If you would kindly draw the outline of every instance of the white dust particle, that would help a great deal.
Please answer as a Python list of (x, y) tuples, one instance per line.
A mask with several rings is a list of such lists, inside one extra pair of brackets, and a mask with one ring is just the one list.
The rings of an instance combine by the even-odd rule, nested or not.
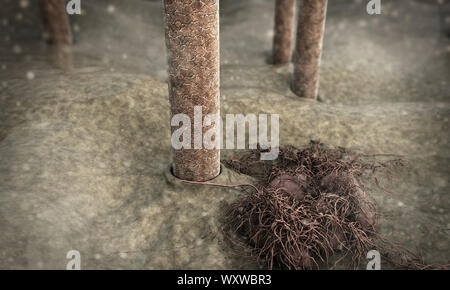
[(13, 48), (13, 52), (16, 54), (20, 54), (22, 51), (22, 49), (20, 45), (14, 45)]
[(110, 13), (114, 13), (115, 11), (115, 6), (113, 5), (108, 5), (107, 8), (107, 12)]
[(28, 72), (27, 72), (26, 76), (28, 80), (32, 80), (36, 77), (35, 76), (34, 72), (30, 71)]
[(20, 0), (19, 5), (20, 7), (24, 9), (29, 7), (29, 0)]

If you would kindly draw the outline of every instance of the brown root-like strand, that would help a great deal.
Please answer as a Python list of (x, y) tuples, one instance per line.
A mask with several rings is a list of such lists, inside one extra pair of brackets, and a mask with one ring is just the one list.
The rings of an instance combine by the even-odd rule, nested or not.
[[(215, 178), (220, 172), (220, 153), (219, 148), (209, 149), (204, 148), (200, 149), (194, 146), (194, 106), (201, 106), (203, 117), (209, 114), (219, 115), (220, 104), (219, 45), (219, 0), (164, 0), (166, 44), (168, 53), (169, 77), (169, 95), (172, 117), (178, 114), (184, 114), (190, 117), (191, 123), (191, 148), (173, 149), (173, 172), (175, 176), (181, 179), (193, 181), (205, 181)], [(219, 138), (219, 127), (216, 123), (208, 127), (202, 126), (201, 130), (203, 134), (212, 128), (216, 131), (215, 138)], [(172, 132), (178, 128), (172, 127)]]
[(296, 0), (277, 0), (275, 7), (275, 25), (274, 29), (273, 50), (273, 64), (284, 64), (289, 63), (291, 59), (292, 49), (292, 45), (294, 33), (295, 21), (295, 12)]
[(318, 95), (319, 81), (319, 73), (322, 50), (323, 38), (325, 27), (327, 4), (328, 0), (303, 0), (299, 11), (297, 37), (294, 59), (294, 72), (292, 86), (293, 92), (300, 97), (316, 99)]
[(65, 1), (57, 0), (40, 0), (40, 7), (43, 20), (43, 23), (49, 47), (49, 54), (51, 63), (67, 72), (71, 72), (73, 70), (72, 57), (72, 34), (68, 16), (66, 10)]

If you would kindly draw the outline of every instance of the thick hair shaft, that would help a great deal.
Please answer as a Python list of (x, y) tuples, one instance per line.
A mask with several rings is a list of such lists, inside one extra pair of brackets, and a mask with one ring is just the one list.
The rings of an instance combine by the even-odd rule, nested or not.
[(300, 9), (298, 19), (297, 39), (294, 60), (294, 73), (292, 87), (293, 92), (300, 97), (316, 99), (318, 95), (319, 83), (319, 72), (322, 50), (323, 39), (325, 27), (327, 4), (328, 0), (303, 0)]
[[(191, 123), (191, 149), (173, 149), (173, 172), (178, 178), (193, 181), (205, 181), (216, 177), (220, 172), (220, 148), (206, 149), (204, 145), (200, 150), (194, 143), (196, 136), (195, 128), (194, 107), (201, 107), (203, 116), (210, 114), (219, 115), (220, 106), (219, 33), (219, 0), (164, 0), (166, 44), (168, 53), (169, 77), (169, 94), (172, 116), (179, 114), (184, 114), (190, 117)], [(212, 128), (216, 128), (215, 138), (219, 138), (219, 124), (210, 124), (210, 126), (201, 126), (203, 135)], [(172, 132), (178, 128), (172, 127)]]
[(291, 59), (292, 49), (292, 44), (294, 35), (295, 19), (295, 12), (296, 0), (277, 0), (275, 6), (275, 22), (273, 46), (273, 64), (284, 64), (289, 63)]
[(57, 0), (40, 0), (40, 7), (43, 20), (43, 23), (46, 34), (50, 52), (50, 57), (53, 64), (67, 71), (72, 70), (72, 34), (68, 16), (66, 10), (65, 1)]

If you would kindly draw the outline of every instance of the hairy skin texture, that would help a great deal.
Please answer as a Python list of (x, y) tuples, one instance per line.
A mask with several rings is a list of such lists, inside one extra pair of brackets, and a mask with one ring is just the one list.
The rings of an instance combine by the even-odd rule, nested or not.
[(292, 87), (294, 93), (300, 97), (316, 99), (318, 94), (319, 80), (319, 72), (326, 16), (327, 4), (328, 0), (303, 0), (299, 13), (296, 48), (294, 58), (294, 73)]
[(295, 16), (295, 12), (296, 0), (277, 0), (275, 8), (275, 32), (273, 44), (273, 64), (285, 64), (290, 62), (291, 58), (291, 50), (293, 38), (294, 30)]
[(67, 72), (71, 72), (73, 70), (72, 57), (72, 35), (68, 16), (66, 12), (65, 1), (55, 0), (40, 0), (40, 7), (42, 15), (44, 28), (48, 36), (49, 52), (51, 63)]
[[(210, 114), (219, 114), (220, 105), (219, 44), (219, 0), (164, 0), (166, 43), (168, 53), (169, 73), (169, 92), (172, 116), (182, 113), (188, 115), (192, 121), (191, 128), (192, 144), (191, 148), (194, 148), (194, 106), (202, 106), (203, 116)], [(205, 181), (216, 177), (220, 172), (220, 149), (181, 149), (174, 150), (173, 165), (174, 175), (181, 179), (193, 181)], [(212, 127), (203, 128), (203, 134)], [(217, 139), (219, 126), (216, 126), (216, 137)], [(178, 128), (172, 127), (172, 132)]]

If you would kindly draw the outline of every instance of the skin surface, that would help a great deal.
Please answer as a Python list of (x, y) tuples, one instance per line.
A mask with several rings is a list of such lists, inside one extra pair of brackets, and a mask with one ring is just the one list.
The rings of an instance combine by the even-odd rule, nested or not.
[(328, 0), (303, 0), (299, 13), (296, 48), (294, 59), (294, 73), (292, 87), (294, 93), (300, 97), (316, 99), (318, 94), (319, 82), (319, 72), (325, 24), (327, 4)]
[(290, 62), (291, 58), (291, 50), (294, 32), (295, 18), (295, 10), (296, 0), (277, 0), (275, 8), (275, 33), (273, 43), (273, 64), (285, 64)]
[[(179, 114), (189, 115), (191, 122), (191, 149), (173, 150), (173, 172), (178, 178), (193, 181), (205, 181), (216, 177), (220, 172), (220, 149), (195, 149), (194, 144), (195, 139), (202, 136), (194, 136), (194, 106), (201, 106), (203, 116), (210, 114), (219, 114), (220, 105), (219, 44), (219, 0), (209, 0), (205, 1), (195, 0), (186, 1), (176, 0), (164, 0), (166, 43), (168, 53), (169, 73), (169, 95), (172, 116)], [(203, 135), (213, 127), (203, 126)], [(215, 135), (217, 138), (219, 127), (215, 125)], [(172, 126), (172, 132), (179, 128)]]

